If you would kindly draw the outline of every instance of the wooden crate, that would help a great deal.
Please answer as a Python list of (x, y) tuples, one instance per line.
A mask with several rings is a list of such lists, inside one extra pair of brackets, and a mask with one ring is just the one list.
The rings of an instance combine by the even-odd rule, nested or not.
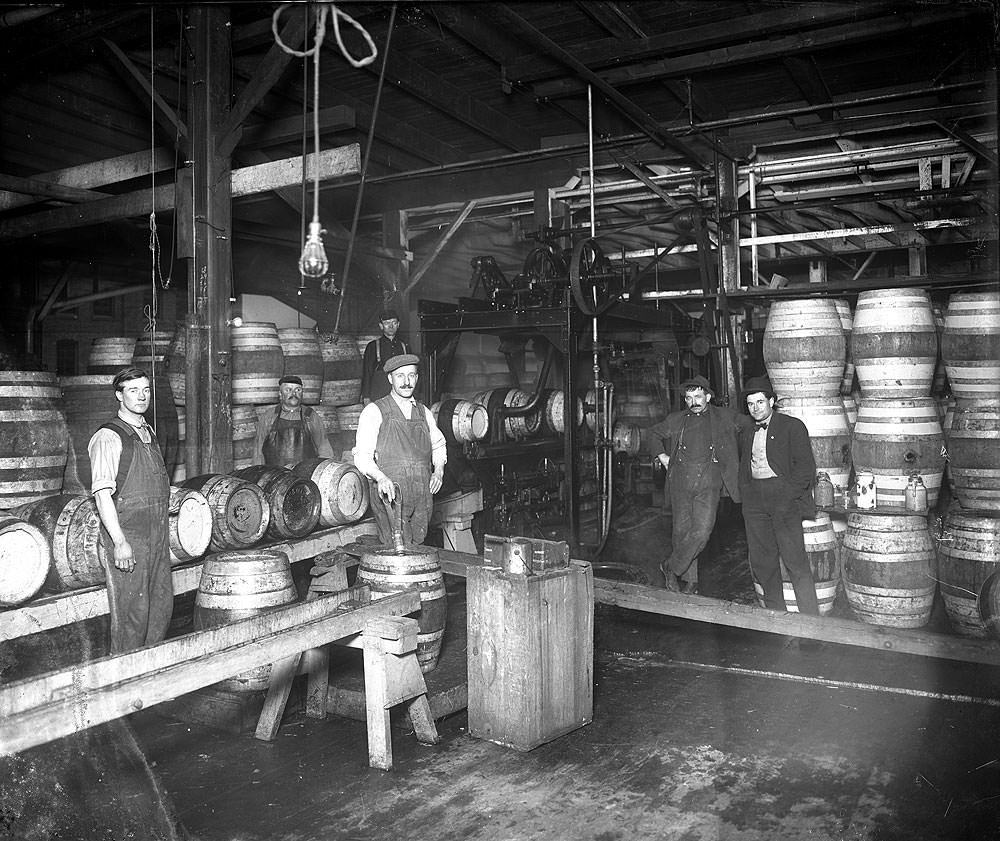
[(508, 574), (501, 569), (469, 566), (467, 582), (468, 616), (468, 731), (474, 736), (526, 751), (589, 723), (593, 716), (593, 640), (594, 584), (590, 564), (573, 561), (569, 567), (526, 576)]

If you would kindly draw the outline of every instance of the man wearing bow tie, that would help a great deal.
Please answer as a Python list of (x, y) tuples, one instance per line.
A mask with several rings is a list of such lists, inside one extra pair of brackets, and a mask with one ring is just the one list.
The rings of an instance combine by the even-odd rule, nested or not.
[(752, 572), (763, 589), (766, 608), (787, 610), (784, 598), (779, 558), (783, 561), (794, 589), (799, 612), (815, 615), (819, 613), (814, 580), (805, 550), (802, 520), (815, 517), (815, 507), (810, 490), (815, 474), (815, 463), (806, 426), (797, 418), (774, 411), (775, 395), (766, 376), (747, 380), (744, 392), (747, 405), (755, 424), (741, 432), (739, 481)]

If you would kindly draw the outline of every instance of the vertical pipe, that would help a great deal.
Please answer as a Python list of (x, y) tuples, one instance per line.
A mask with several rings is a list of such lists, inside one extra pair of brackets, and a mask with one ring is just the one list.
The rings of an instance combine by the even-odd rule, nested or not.
[[(751, 283), (755, 286), (759, 284), (758, 267), (759, 256), (758, 253), (758, 246), (755, 241), (751, 247), (751, 253), (752, 275)], [(748, 173), (749, 197), (750, 206), (751, 210), (756, 210), (757, 205), (756, 200), (756, 176), (754, 170), (750, 169)], [(758, 230), (756, 213), (752, 213), (750, 217), (751, 231), (751, 238), (756, 239)]]

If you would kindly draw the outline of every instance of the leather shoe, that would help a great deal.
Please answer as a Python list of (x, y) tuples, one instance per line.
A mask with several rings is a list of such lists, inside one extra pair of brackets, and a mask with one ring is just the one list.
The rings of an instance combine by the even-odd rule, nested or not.
[(680, 587), (680, 592), (684, 594), (689, 594), (694, 595), (698, 594), (698, 586), (697, 582), (681, 580)]
[(681, 592), (681, 583), (677, 576), (664, 566), (660, 566), (665, 579), (665, 590), (672, 592)]

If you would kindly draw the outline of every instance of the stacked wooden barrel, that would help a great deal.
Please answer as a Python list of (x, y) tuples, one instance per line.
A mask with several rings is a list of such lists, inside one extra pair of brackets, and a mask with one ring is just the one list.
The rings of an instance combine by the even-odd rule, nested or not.
[(321, 352), (320, 342), (316, 331), (311, 328), (279, 328), (277, 332), (283, 355), (283, 375), (297, 375), (303, 382), (302, 402), (311, 406), (320, 403), (321, 390), (324, 382), (324, 362)]
[(362, 354), (369, 338), (348, 335), (321, 334), (319, 340), (323, 369), (323, 380), (320, 403), (327, 410), (320, 413), (335, 454), (339, 457), (354, 447), (358, 417), (363, 407), (361, 400)]
[(132, 364), (136, 341), (135, 337), (99, 337), (92, 340), (86, 373), (93, 375), (109, 374), (113, 375)]
[(147, 422), (154, 428), (169, 478), (174, 475), (178, 464), (183, 460), (180, 453), (180, 442), (178, 416), (167, 367), (168, 356), (174, 336), (174, 331), (153, 331), (145, 333), (136, 340), (131, 364), (147, 372), (151, 384), (150, 404), (146, 414)]

